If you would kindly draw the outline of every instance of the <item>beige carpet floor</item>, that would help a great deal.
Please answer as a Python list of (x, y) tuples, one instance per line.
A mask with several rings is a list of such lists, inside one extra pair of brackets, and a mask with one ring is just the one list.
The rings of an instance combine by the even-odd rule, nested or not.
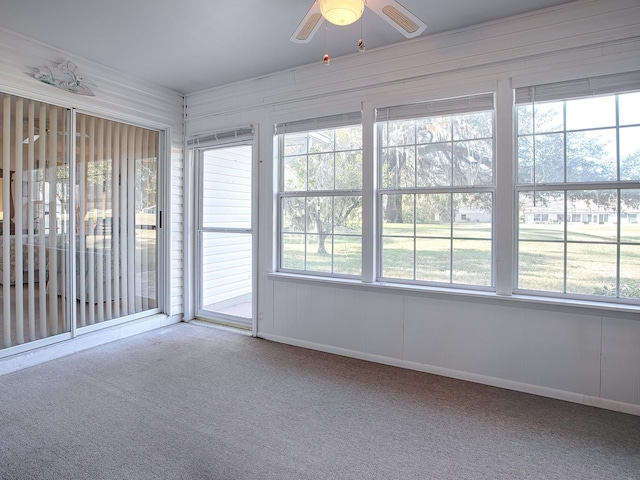
[(640, 479), (640, 417), (495, 388), (288, 346), (204, 326), (183, 323), (122, 340), (0, 377), (0, 478), (13, 480), (184, 479), (559, 479)]

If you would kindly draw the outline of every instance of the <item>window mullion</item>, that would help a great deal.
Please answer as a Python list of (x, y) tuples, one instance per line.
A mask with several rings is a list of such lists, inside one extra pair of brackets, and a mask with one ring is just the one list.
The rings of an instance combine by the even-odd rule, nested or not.
[(377, 177), (375, 148), (381, 146), (375, 140), (376, 132), (374, 128), (375, 111), (371, 102), (364, 102), (362, 108), (362, 179), (363, 183), (362, 188), (362, 281), (366, 283), (372, 283), (376, 281), (378, 268), (377, 241), (377, 231), (378, 215), (376, 207)]
[(513, 131), (513, 91), (508, 81), (502, 79), (498, 84), (496, 96), (495, 163), (494, 171), (496, 191), (495, 195), (494, 208), (493, 246), (494, 250), (494, 286), (498, 295), (511, 295), (514, 288), (514, 267), (515, 253), (514, 249), (515, 227), (518, 217), (516, 208), (517, 196), (513, 194), (516, 175), (515, 163), (512, 159), (516, 158)]

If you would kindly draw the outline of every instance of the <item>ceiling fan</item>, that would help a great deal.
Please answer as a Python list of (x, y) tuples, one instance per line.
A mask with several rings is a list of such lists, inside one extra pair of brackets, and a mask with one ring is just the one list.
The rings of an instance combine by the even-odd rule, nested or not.
[(395, 0), (315, 0), (313, 4), (289, 40), (298, 43), (305, 43), (309, 42), (320, 26), (323, 19), (338, 25), (348, 25), (358, 20), (362, 14), (365, 6), (372, 10), (406, 37), (411, 38), (418, 36), (426, 29), (426, 24)]

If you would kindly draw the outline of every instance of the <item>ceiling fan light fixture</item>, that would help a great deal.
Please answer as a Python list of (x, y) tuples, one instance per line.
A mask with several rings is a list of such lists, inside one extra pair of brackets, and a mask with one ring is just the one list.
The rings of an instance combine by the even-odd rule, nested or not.
[(364, 0), (319, 0), (319, 6), (323, 17), (328, 21), (336, 25), (342, 26), (351, 24), (358, 20), (362, 15), (364, 10)]

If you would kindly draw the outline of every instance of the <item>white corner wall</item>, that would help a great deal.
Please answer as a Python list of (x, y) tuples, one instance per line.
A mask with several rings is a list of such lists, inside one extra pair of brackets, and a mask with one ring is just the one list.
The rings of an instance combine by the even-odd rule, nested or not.
[[(69, 108), (76, 108), (84, 112), (167, 132), (166, 145), (166, 156), (164, 165), (166, 181), (162, 188), (166, 199), (163, 218), (163, 232), (167, 249), (162, 256), (171, 266), (165, 276), (168, 282), (164, 292), (159, 293), (165, 300), (165, 313), (179, 321), (183, 310), (182, 274), (183, 262), (182, 254), (183, 240), (182, 220), (183, 208), (183, 178), (184, 140), (183, 121), (184, 99), (177, 93), (156, 85), (124, 75), (96, 64), (91, 61), (59, 50), (4, 29), (0, 29), (0, 91)], [(96, 95), (92, 97), (72, 94), (42, 83), (28, 75), (32, 68), (51, 65), (64, 59), (73, 61)]]
[[(186, 97), (186, 136), (253, 124), (259, 133), (259, 221), (258, 336), (301, 346), (632, 413), (640, 415), (640, 315), (637, 310), (620, 311), (528, 301), (501, 295), (470, 295), (408, 290), (380, 285), (338, 283), (279, 275), (274, 273), (275, 199), (272, 128), (275, 123), (363, 109), (365, 119), (378, 107), (496, 90), (499, 110), (517, 86), (640, 70), (640, 4), (635, 0), (582, 0), (568, 4), (453, 32), (426, 37), (348, 57), (332, 59), (331, 65), (314, 64), (194, 94)], [(497, 159), (498, 175), (512, 176), (511, 125), (498, 122)], [(498, 215), (512, 216), (511, 192), (498, 192)], [(513, 234), (508, 228), (498, 232), (498, 242), (509, 245)], [(497, 268), (509, 273), (511, 260), (498, 263)]]

